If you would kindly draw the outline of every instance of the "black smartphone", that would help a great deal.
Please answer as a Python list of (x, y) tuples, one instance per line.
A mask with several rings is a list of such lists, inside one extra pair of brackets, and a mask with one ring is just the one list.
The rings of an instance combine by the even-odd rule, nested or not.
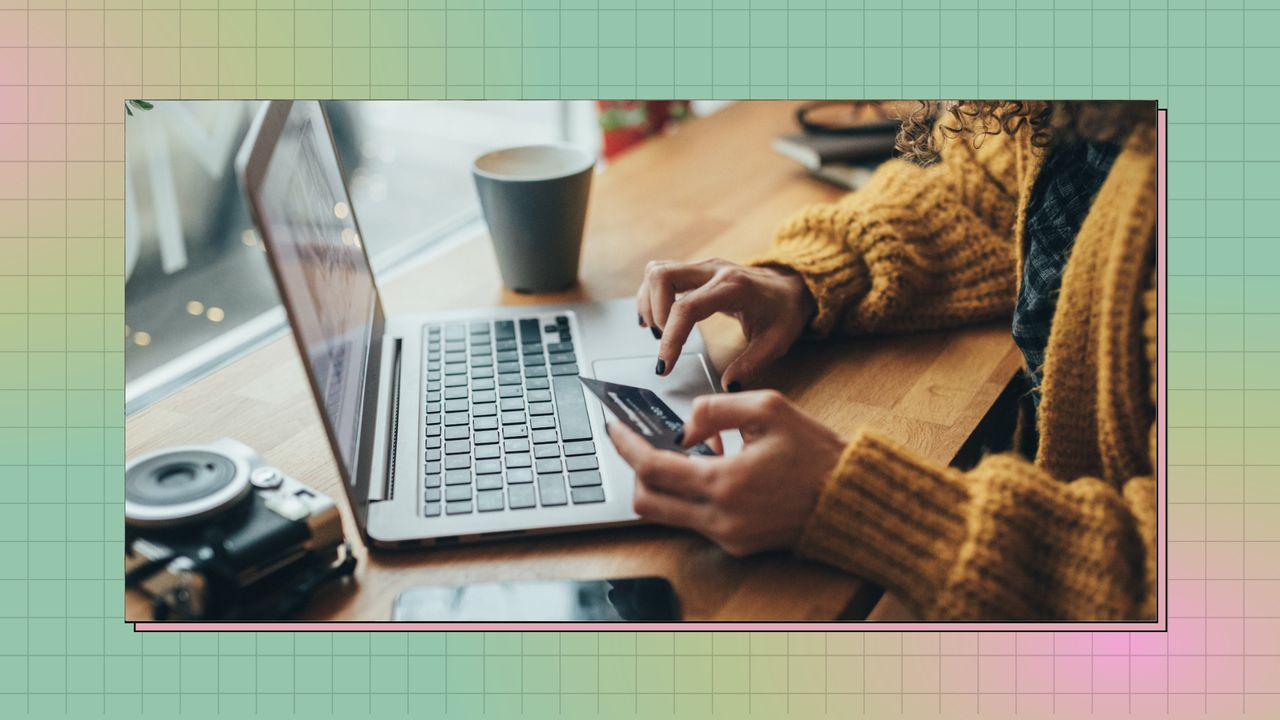
[(678, 599), (670, 582), (660, 577), (636, 577), (610, 580), (561, 580), (505, 581), (456, 586), (417, 586), (401, 592), (393, 604), (392, 620), (422, 622), (643, 622), (677, 621), (681, 619)]

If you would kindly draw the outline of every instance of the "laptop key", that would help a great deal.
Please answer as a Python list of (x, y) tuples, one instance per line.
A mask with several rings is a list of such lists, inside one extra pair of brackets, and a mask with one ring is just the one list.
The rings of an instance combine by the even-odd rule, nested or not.
[(540, 352), (535, 353), (524, 354), (523, 363), (526, 367), (541, 365), (545, 364), (545, 356)]
[(475, 416), (491, 416), (496, 414), (497, 408), (494, 403), (482, 403), (473, 405), (472, 411)]
[(536, 461), (536, 471), (539, 475), (553, 473), (557, 473), (561, 471), (562, 467), (559, 457), (555, 458), (540, 459)]
[(556, 458), (560, 457), (560, 447), (556, 444), (543, 444), (541, 445), (536, 445), (534, 449), (534, 454), (536, 459)]
[(485, 431), (478, 431), (474, 433), (473, 441), (477, 445), (481, 445), (494, 444), (499, 442), (499, 433), (495, 430), (489, 430)]
[(589, 487), (582, 487), (572, 488), (571, 493), (572, 499), (574, 504), (582, 504), (603, 502), (605, 499), (603, 488), (599, 486), (591, 486)]
[(441, 490), (438, 488), (429, 488), (424, 491), (424, 501), (437, 501), (441, 500)]
[(424, 515), (428, 517), (435, 517), (441, 514), (441, 502), (427, 502), (424, 506)]
[(449, 364), (445, 364), (444, 373), (447, 376), (461, 375), (467, 373), (467, 367), (465, 363), (453, 363)]
[(476, 461), (475, 471), (477, 475), (490, 474), (501, 474), (502, 468), (500, 461), (495, 459), (485, 459)]
[(527, 453), (515, 453), (506, 456), (506, 468), (518, 468), (529, 467), (532, 463), (532, 457)]
[(471, 365), (473, 369), (484, 367), (491, 367), (493, 364), (493, 360), (490, 356), (473, 356), (471, 360)]
[(504, 498), (501, 490), (489, 490), (478, 492), (476, 496), (476, 501), (478, 512), (484, 512), (499, 511), (504, 509)]
[(502, 386), (499, 391), (499, 397), (504, 399), (515, 398), (521, 398), (523, 394), (522, 388), (518, 385)]
[(540, 429), (534, 431), (532, 436), (534, 444), (553, 443), (558, 442), (558, 438), (554, 429)]
[(469, 322), (469, 329), (472, 334), (481, 333), (489, 333), (489, 322), (484, 320), (478, 320)]
[(508, 425), (503, 427), (502, 434), (504, 439), (519, 438), (523, 438), (528, 436), (529, 432), (527, 425)]
[(511, 509), (522, 509), (535, 507), (536, 503), (534, 489), (531, 484), (524, 484), (520, 485), (513, 485), (508, 488), (508, 504)]
[(455, 426), (468, 424), (470, 418), (467, 412), (456, 412), (454, 413), (446, 413), (444, 417), (444, 424), (447, 426)]
[(494, 345), (495, 349), (500, 352), (508, 352), (516, 350), (519, 344), (513, 339), (497, 339)]
[(442, 431), (440, 426), (437, 425), (433, 426), (427, 426), (427, 436), (430, 437), (439, 436)]
[(529, 378), (525, 381), (524, 385), (527, 390), (544, 390), (549, 388), (550, 384), (548, 379), (544, 377), (540, 378)]
[(527, 400), (530, 402), (549, 402), (552, 398), (549, 390), (530, 390), (527, 394)]
[(501, 416), (502, 425), (520, 425), (525, 423), (525, 414), (521, 411), (515, 411), (513, 412), (503, 412)]
[(476, 417), (473, 422), (473, 428), (477, 430), (494, 430), (498, 427), (497, 418), (496, 416)]
[(539, 416), (531, 419), (531, 427), (536, 430), (553, 429), (555, 428), (555, 417), (551, 415), (547, 415), (545, 416)]
[(424, 486), (427, 488), (437, 488), (441, 486), (442, 475), (436, 474), (429, 474), (424, 477)]
[(444, 449), (446, 454), (450, 455), (459, 454), (464, 454), (470, 452), (470, 442), (467, 440), (453, 440), (446, 443)]
[(558, 332), (558, 327), (554, 324), (548, 324), (544, 326), (544, 332), (551, 334)]
[(484, 475), (478, 475), (475, 480), (475, 485), (477, 490), (486, 490), (499, 489), (503, 487), (503, 477), (499, 474), (488, 474)]
[(496, 401), (496, 393), (492, 390), (485, 390), (472, 393), (472, 401), (475, 403), (491, 403)]
[(599, 467), (597, 459), (594, 455), (568, 457), (565, 462), (566, 469), (570, 471), (593, 470)]
[(540, 340), (540, 329), (538, 320), (535, 318), (523, 318), (519, 320), (519, 330), (520, 338), (522, 343), (528, 343)]
[(592, 435), (584, 394), (580, 381), (576, 377), (558, 376), (553, 379), (561, 436), (566, 441), (586, 440), (591, 439)]
[(442, 416), (440, 413), (431, 413), (425, 415), (424, 421), (426, 425), (431, 426), (440, 424)]
[(591, 441), (578, 441), (574, 442), (568, 442), (564, 444), (564, 456), (592, 455), (595, 454), (596, 450), (594, 443)]
[(538, 354), (543, 353), (543, 348), (540, 337), (534, 342), (521, 345), (521, 351), (523, 355)]
[(505, 412), (510, 411), (519, 411), (524, 409), (524, 399), (516, 397), (518, 398), (503, 398), (500, 403), (501, 410)]
[(548, 353), (557, 353), (572, 352), (574, 349), (572, 342), (557, 342), (546, 345), (546, 349)]
[(504, 350), (500, 348), (496, 354), (496, 360), (500, 363), (508, 363), (518, 361), (518, 354), (515, 350), (514, 351), (514, 345), (512, 349)]
[(480, 391), (493, 390), (495, 386), (494, 380), (491, 378), (478, 378), (472, 380), (472, 391)]
[(486, 379), (494, 377), (494, 372), (492, 367), (473, 367), (471, 371), (471, 377), (478, 379)]
[(441, 389), (441, 383), (437, 380), (435, 381), (431, 381), (427, 383), (427, 388), (428, 392), (437, 391)]
[(496, 338), (504, 338), (513, 339), (515, 336), (515, 329), (514, 322), (510, 320), (499, 320), (494, 323), (493, 333)]
[(433, 392), (428, 392), (426, 395), (426, 402), (440, 402), (442, 398), (441, 399), (441, 394), (438, 390)]
[(496, 458), (500, 456), (501, 451), (498, 445), (485, 445), (483, 446), (477, 446), (474, 454), (475, 460), (483, 460)]
[(602, 478), (598, 471), (594, 471), (569, 472), (569, 483), (571, 487), (575, 487), (597, 486), (602, 484)]
[(561, 364), (571, 364), (576, 363), (576, 357), (574, 353), (570, 352), (565, 352), (563, 353), (552, 353), (548, 356), (550, 363), (554, 365)]
[(445, 400), (454, 400), (467, 398), (467, 389), (464, 385), (463, 387), (451, 387), (446, 389), (444, 394)]
[(559, 474), (538, 475), (538, 486), (541, 505), (545, 507), (563, 505), (567, 504), (566, 490), (563, 476)]
[(456, 470), (470, 467), (471, 463), (470, 455), (452, 455), (446, 457), (445, 464), (445, 470)]
[(506, 476), (506, 481), (508, 485), (524, 484), (533, 482), (533, 474), (531, 469), (527, 468), (519, 468), (515, 469), (508, 469)]
[(537, 365), (539, 366), (525, 367), (525, 376), (530, 379), (543, 378), (547, 377), (547, 370), (545, 366)]
[(529, 452), (529, 443), (527, 439), (511, 439), (505, 441), (503, 447), (504, 451), (509, 453), (522, 452)]
[(448, 352), (445, 353), (445, 362), (451, 364), (465, 363), (466, 355), (465, 351), (458, 350), (460, 351)]
[(445, 330), (444, 331), (446, 339), (460, 339), (465, 337), (465, 329), (463, 325), (459, 324), (450, 324), (445, 326)]
[(517, 373), (505, 373), (498, 376), (498, 384), (503, 386), (514, 385), (521, 385), (521, 376)]
[(428, 449), (437, 449), (443, 446), (442, 445), (441, 438), (438, 436), (435, 436), (426, 438), (426, 443), (425, 447)]
[(554, 411), (553, 407), (551, 403), (530, 403), (528, 409), (530, 416), (552, 415)]
[(424, 452), (426, 453), (425, 458), (426, 461), (439, 461), (441, 458), (441, 453), (440, 449), (429, 449)]
[(520, 369), (520, 365), (515, 362), (502, 362), (497, 365), (497, 372), (501, 374), (518, 373)]
[(453, 387), (466, 386), (467, 382), (467, 377), (464, 375), (450, 375), (445, 378), (444, 382), (446, 387)]
[(465, 399), (455, 399), (446, 401), (444, 405), (447, 412), (465, 412), (469, 407), (469, 402)]
[(561, 365), (553, 365), (551, 371), (553, 376), (575, 376), (579, 374), (578, 366), (575, 364)]
[(445, 485), (471, 484), (471, 474), (469, 470), (452, 470), (444, 474)]
[(442, 464), (438, 461), (434, 461), (432, 462), (426, 462), (424, 471), (426, 475), (433, 475), (441, 473), (442, 469)]
[(447, 502), (446, 506), (446, 513), (450, 515), (463, 514), (468, 514), (472, 512), (471, 502), (468, 500), (464, 501)]
[(469, 429), (465, 426), (451, 426), (447, 428), (446, 427), (444, 436), (446, 441), (455, 440), (467, 439), (470, 434)]
[(445, 491), (445, 497), (447, 501), (468, 500), (471, 498), (471, 489), (470, 485), (457, 485), (447, 487)]

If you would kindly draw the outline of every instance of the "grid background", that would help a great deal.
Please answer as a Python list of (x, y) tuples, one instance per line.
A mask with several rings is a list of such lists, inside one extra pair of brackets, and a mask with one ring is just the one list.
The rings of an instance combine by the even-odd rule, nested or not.
[[(860, 713), (1193, 711), (1275, 713), (1280, 706), (1280, 360), (1280, 0), (348, 0), (0, 0), (0, 714), (387, 713), (523, 713), (536, 715), (655, 712), (699, 715)], [(307, 97), (1037, 97), (1158, 98), (1169, 114), (1169, 629), (1167, 633), (539, 633), (134, 634), (121, 621), (123, 118), (124, 98)]]

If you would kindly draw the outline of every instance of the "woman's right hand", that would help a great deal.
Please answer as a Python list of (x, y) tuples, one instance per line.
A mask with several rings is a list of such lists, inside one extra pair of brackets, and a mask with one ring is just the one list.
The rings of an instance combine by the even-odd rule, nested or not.
[(785, 353), (801, 334), (816, 312), (816, 304), (802, 278), (793, 272), (782, 268), (741, 266), (718, 258), (694, 263), (656, 261), (648, 263), (644, 279), (636, 296), (640, 326), (650, 328), (661, 341), (655, 370), (658, 375), (666, 375), (671, 371), (695, 323), (720, 311), (737, 319), (747, 340), (745, 350), (724, 370), (721, 385), (731, 392), (739, 390), (761, 369)]

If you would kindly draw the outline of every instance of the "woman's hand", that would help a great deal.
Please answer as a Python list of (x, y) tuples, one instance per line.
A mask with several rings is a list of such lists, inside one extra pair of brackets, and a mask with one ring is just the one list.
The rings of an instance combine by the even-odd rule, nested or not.
[(722, 376), (722, 386), (734, 393), (760, 369), (784, 354), (800, 335), (816, 311), (816, 305), (803, 279), (793, 272), (777, 268), (740, 266), (719, 258), (695, 263), (650, 261), (636, 297), (640, 325), (650, 327), (661, 341), (656, 369), (657, 375), (665, 375), (674, 367), (682, 347), (696, 323), (718, 312), (726, 313), (737, 319), (747, 340), (746, 348), (725, 370)]
[(729, 553), (738, 556), (775, 548), (789, 547), (797, 541), (816, 504), (824, 482), (838, 462), (846, 444), (839, 436), (795, 406), (777, 391), (767, 390), (731, 395), (713, 395), (696, 398), (689, 422), (684, 427), (683, 444), (687, 447), (709, 439), (718, 447), (719, 431), (739, 428), (745, 443), (743, 451), (734, 457), (690, 457), (656, 448), (618, 421), (609, 424), (609, 434), (619, 453), (636, 471), (634, 509), (640, 516), (656, 522), (690, 528), (710, 538)]

